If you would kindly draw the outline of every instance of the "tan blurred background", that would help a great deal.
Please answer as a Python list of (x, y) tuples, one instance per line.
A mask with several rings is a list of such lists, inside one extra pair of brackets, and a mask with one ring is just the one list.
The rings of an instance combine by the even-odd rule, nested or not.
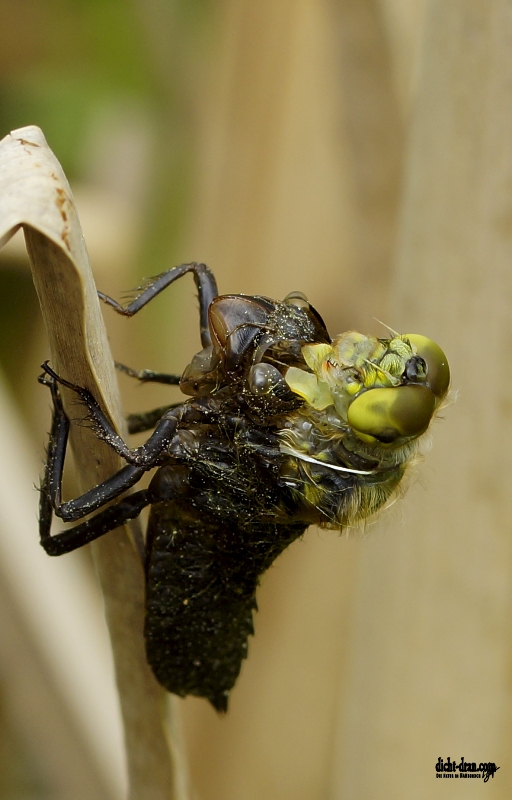
[[(512, 792), (511, 609), (512, 337), (512, 8), (510, 0), (217, 0), (0, 0), (0, 136), (22, 125), (39, 124), (71, 181), (99, 288), (115, 296), (173, 264), (201, 259), (215, 271), (221, 292), (261, 293), (279, 299), (293, 289), (303, 290), (325, 318), (332, 335), (352, 327), (385, 336), (376, 318), (399, 330), (424, 333), (439, 341), (451, 359), (456, 400), (432, 430), (433, 450), (411, 475), (407, 495), (364, 531), (339, 536), (314, 529), (288, 549), (262, 582), (255, 635), (226, 719), (219, 719), (203, 700), (180, 701), (193, 797), (202, 800), (403, 800), (441, 796), (509, 798)], [(121, 796), (101, 778), (74, 710), (59, 693), (53, 653), (40, 654), (19, 595), (21, 583), (3, 577), (0, 569), (0, 799), (27, 800), (79, 797), (102, 800)], [(35, 379), (48, 352), (21, 239), (16, 238), (0, 254), (0, 363), (5, 379), (4, 423), (22, 436), (36, 483), (49, 421), (48, 398)], [(199, 347), (197, 306), (191, 282), (182, 281), (130, 322), (105, 313), (115, 358), (133, 366), (180, 372)], [(488, 782), (435, 779), (437, 757), (497, 762), (500, 771)], [(167, 388), (137, 387), (122, 378), (127, 412), (164, 404), (169, 396)], [(77, 554), (77, 565), (88, 569), (87, 555)]]

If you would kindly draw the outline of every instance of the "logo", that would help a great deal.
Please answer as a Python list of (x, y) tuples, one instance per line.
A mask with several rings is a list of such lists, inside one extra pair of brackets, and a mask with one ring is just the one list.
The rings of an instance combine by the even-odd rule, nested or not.
[(457, 765), (456, 760), (451, 761), (449, 757), (445, 762), (440, 756), (435, 766), (437, 778), (474, 778), (479, 779), (483, 778), (483, 782), (487, 782), (491, 776), (493, 779), (495, 772), (499, 769), (494, 762), (480, 762), (477, 766), (477, 762), (466, 762), (463, 756)]

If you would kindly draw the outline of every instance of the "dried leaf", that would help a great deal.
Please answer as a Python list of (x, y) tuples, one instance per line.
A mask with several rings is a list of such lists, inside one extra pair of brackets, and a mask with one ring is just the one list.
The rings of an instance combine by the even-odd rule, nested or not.
[[(37, 127), (31, 126), (13, 132), (0, 142), (0, 244), (5, 244), (19, 227), (23, 228), (49, 341), (52, 364), (58, 373), (91, 391), (121, 433), (123, 426), (113, 364), (81, 228), (69, 186), (61, 167)], [(117, 529), (91, 545), (105, 600), (106, 617), (111, 636), (126, 739), (131, 800), (161, 800), (175, 797), (173, 771), (164, 720), (164, 694), (147, 665), (143, 641), (144, 579), (140, 557), (134, 544), (123, 529)], [(85, 427), (73, 425), (71, 439), (82, 491), (112, 475), (122, 465), (117, 456)], [(64, 389), (63, 400), (71, 419), (77, 417), (77, 404)]]

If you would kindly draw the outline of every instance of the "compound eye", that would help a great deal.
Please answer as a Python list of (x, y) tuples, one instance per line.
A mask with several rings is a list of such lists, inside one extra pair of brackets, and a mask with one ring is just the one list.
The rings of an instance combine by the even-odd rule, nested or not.
[(419, 356), (414, 356), (407, 361), (403, 375), (404, 382), (412, 383), (425, 382), (427, 375), (427, 366), (425, 360)]
[(435, 396), (426, 386), (416, 385), (409, 385), (400, 387), (371, 389), (358, 396), (351, 404), (348, 409), (347, 419), (355, 434), (364, 441), (391, 444), (400, 439), (418, 437), (427, 430), (435, 408)]
[(448, 390), (450, 382), (450, 371), (447, 358), (445, 354), (442, 350), (435, 342), (424, 336), (416, 334), (406, 334), (404, 338), (408, 339), (411, 344), (415, 347), (417, 356), (425, 361), (427, 368), (427, 373), (426, 384), (434, 394), (438, 402), (445, 396)]

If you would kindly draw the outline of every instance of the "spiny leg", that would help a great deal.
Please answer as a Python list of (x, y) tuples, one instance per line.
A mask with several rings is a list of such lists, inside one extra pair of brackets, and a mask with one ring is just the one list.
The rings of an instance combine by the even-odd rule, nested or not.
[(50, 532), (54, 505), (60, 503), (60, 490), (61, 482), (59, 478), (57, 466), (62, 454), (63, 463), (66, 448), (69, 429), (69, 422), (63, 410), (58, 389), (54, 381), (50, 380), (44, 374), (39, 377), (39, 382), (50, 387), (53, 401), (52, 423), (47, 451), (47, 458), (43, 477), (40, 487), (39, 516), (39, 526), (41, 542), (43, 538), (43, 533)]
[[(153, 429), (165, 413), (171, 409), (179, 407), (182, 404), (178, 402), (160, 407), (150, 411), (131, 414), (126, 418), (129, 433), (132, 434), (143, 432)], [(142, 382), (155, 382), (170, 385), (180, 385), (181, 376), (145, 369), (138, 371), (116, 361), (115, 365), (118, 370)]]
[[(132, 434), (143, 432), (153, 429), (166, 412), (181, 405), (181, 403), (173, 403), (155, 409), (150, 411), (131, 414), (126, 418), (129, 433)], [(155, 382), (170, 385), (179, 385), (181, 376), (158, 372), (146, 369), (138, 371), (116, 361), (115, 365), (118, 370), (142, 382)]]
[(114, 499), (137, 483), (147, 470), (144, 468), (127, 465), (121, 469), (112, 476), (73, 500), (54, 504), (50, 486), (48, 492), (52, 507), (57, 516), (68, 522), (77, 520), (97, 510), (107, 503)]
[(136, 413), (128, 415), (126, 419), (129, 433), (134, 434), (152, 430), (158, 423), (165, 413), (182, 405), (182, 403), (176, 403), (164, 406), (145, 412)]
[(115, 362), (115, 365), (118, 370), (142, 382), (155, 382), (170, 385), (180, 385), (181, 376), (145, 369), (138, 371), (131, 368), (119, 362)]
[[(51, 392), (53, 406), (52, 417), (52, 422), (49, 439), (43, 482), (41, 486), (42, 495), (47, 496), (52, 508), (60, 507), (61, 498), (61, 488), (63, 468), (69, 432), (69, 420), (64, 411), (57, 384), (54, 379), (43, 374), (38, 379), (41, 384), (49, 387)], [(44, 512), (40, 506), (40, 514)]]
[(52, 510), (65, 521), (74, 521), (96, 510), (125, 491), (139, 481), (146, 469), (129, 465), (124, 467), (112, 476), (74, 500), (61, 503), (61, 490), (69, 428), (69, 421), (63, 407), (58, 387), (54, 379), (42, 375), (39, 382), (50, 387), (53, 404), (52, 424), (47, 453), (47, 459), (41, 488), (40, 503), (40, 520), (51, 519)]
[(145, 470), (129, 466), (124, 468), (98, 486), (72, 501), (64, 504), (60, 503), (62, 478), (69, 428), (69, 421), (64, 411), (57, 384), (53, 378), (49, 380), (45, 375), (40, 377), (40, 382), (50, 387), (54, 406), (47, 461), (41, 486), (39, 527), (41, 544), (49, 555), (60, 555), (84, 545), (113, 529), (138, 516), (143, 507), (150, 503), (152, 495), (148, 490), (138, 492), (99, 513), (94, 517), (69, 530), (51, 537), (51, 529), (53, 511), (65, 519), (70, 520), (77, 519), (97, 509), (139, 480)]
[(143, 508), (152, 502), (152, 497), (148, 490), (142, 490), (124, 498), (114, 505), (108, 507), (90, 519), (66, 531), (50, 536), (51, 517), (45, 516), (40, 518), (40, 541), (48, 555), (56, 556), (64, 554), (87, 544), (139, 515)]
[(145, 444), (134, 450), (129, 448), (114, 428), (89, 390), (74, 384), (58, 376), (46, 362), (42, 366), (43, 370), (56, 381), (74, 391), (86, 405), (89, 413), (89, 419), (98, 438), (105, 442), (131, 465), (148, 469), (158, 464), (159, 460), (164, 453), (176, 430), (180, 414), (179, 408), (170, 410), (161, 418), (154, 431)]
[(205, 264), (193, 262), (174, 267), (159, 275), (149, 280), (141, 292), (128, 306), (124, 307), (112, 298), (101, 292), (97, 293), (102, 301), (109, 305), (118, 313), (129, 317), (134, 315), (164, 289), (176, 280), (189, 272), (193, 274), (198, 292), (200, 309), (200, 318), (201, 340), (203, 348), (212, 344), (208, 323), (208, 308), (212, 301), (218, 294), (216, 282), (212, 272)]

